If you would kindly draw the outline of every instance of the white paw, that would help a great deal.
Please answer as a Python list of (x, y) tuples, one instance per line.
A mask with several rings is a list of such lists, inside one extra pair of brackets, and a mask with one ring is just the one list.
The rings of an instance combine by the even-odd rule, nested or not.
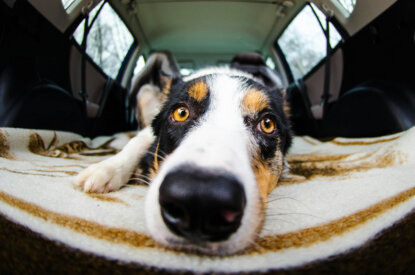
[(98, 193), (105, 193), (120, 189), (122, 186), (128, 182), (130, 175), (129, 171), (125, 171), (125, 169), (123, 166), (116, 163), (110, 159), (94, 164), (84, 170), (76, 177), (75, 181), (75, 185), (81, 187), (85, 192)]

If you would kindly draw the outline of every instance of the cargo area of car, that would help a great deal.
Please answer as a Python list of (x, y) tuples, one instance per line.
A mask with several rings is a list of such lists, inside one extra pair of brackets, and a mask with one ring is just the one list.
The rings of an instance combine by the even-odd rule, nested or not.
[[(153, 51), (169, 50), (185, 74), (203, 67), (215, 65), (228, 66), (236, 55), (245, 52), (259, 53), (264, 60), (258, 61), (248, 60), (249, 65), (271, 68), (279, 77), (282, 89), (286, 89), (291, 109), (294, 134), (326, 138), (338, 136), (351, 137), (371, 137), (394, 133), (408, 129), (415, 124), (415, 82), (412, 69), (415, 59), (414, 43), (415, 19), (415, 3), (409, 0), (389, 1), (383, 4), (386, 9), (368, 19), (359, 18), (359, 8), (365, 12), (364, 4), (357, 3), (355, 14), (340, 19), (338, 9), (329, 20), (341, 37), (317, 63), (301, 75), (296, 75), (284, 51), (280, 37), (298, 14), (308, 5), (329, 14), (330, 8), (327, 1), (314, 1), (313, 7), (305, 1), (191, 1), (109, 1), (104, 5), (110, 5), (131, 32), (132, 39), (115, 70), (108, 72), (88, 54), (88, 45), (83, 45), (74, 33), (83, 25), (86, 12), (82, 13), (79, 6), (75, 6), (76, 16), (67, 14), (66, 23), (53, 18), (53, 14), (66, 14), (63, 4), (59, 1), (51, 6), (49, 16), (44, 1), (0, 1), (0, 126), (5, 127), (16, 127), (72, 131), (87, 136), (105, 135), (136, 129), (138, 125), (134, 119), (134, 107), (128, 97), (131, 87), (131, 80), (140, 70), (133, 71), (139, 61), (144, 64)], [(101, 1), (92, 1), (90, 9), (98, 7)], [(349, 23), (353, 20), (360, 21), (361, 28)], [(68, 1), (83, 6), (85, 1)], [(320, 20), (323, 29), (326, 22)]]

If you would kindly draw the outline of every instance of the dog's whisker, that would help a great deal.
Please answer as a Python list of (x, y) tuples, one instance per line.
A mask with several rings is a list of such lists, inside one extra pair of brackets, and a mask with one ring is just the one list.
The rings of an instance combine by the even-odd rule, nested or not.
[(144, 179), (149, 181), (150, 182), (154, 179), (152, 178), (151, 177), (140, 174), (133, 174), (132, 177), (136, 177)]
[(149, 152), (147, 153), (153, 156), (157, 157), (164, 161), (166, 158), (167, 157), (161, 156), (158, 152), (157, 154), (153, 152)]
[(268, 213), (264, 215), (268, 217), (275, 216), (279, 216), (294, 215), (300, 215), (311, 216), (311, 214), (305, 213), (299, 213), (294, 212), (290, 213)]
[[(310, 207), (301, 201), (297, 199), (293, 198), (295, 197), (283, 196), (281, 196), (277, 198), (274, 198), (268, 201), (270, 203), (271, 201), (271, 203), (279, 200), (280, 199), (289, 199), (298, 203), (302, 206), (308, 209), (312, 209)], [(278, 194), (271, 194), (270, 193), (269, 198), (272, 198), (274, 196), (278, 196)]]
[(296, 199), (291, 197), (289, 197), (283, 196), (285, 197), (280, 196), (282, 197), (272, 198), (274, 199), (269, 199), (268, 202), (270, 204), (277, 201), (288, 199), (288, 200), (292, 200), (296, 202), (300, 202), (300, 203), (302, 202)]
[(268, 219), (269, 217), (284, 216), (292, 216), (297, 215), (311, 217), (324, 221), (329, 221), (325, 218), (321, 217), (308, 213), (294, 212), (290, 213), (266, 213), (265, 215)]
[(161, 149), (159, 147), (158, 152), (160, 153), (164, 156), (161, 156), (165, 158), (168, 154)]
[[(272, 230), (268, 228), (264, 227), (262, 227), (261, 232), (265, 231), (266, 232), (272, 232)], [(257, 233), (257, 236), (260, 237), (260, 235), (261, 234)]]
[[(296, 222), (292, 220), (282, 219), (273, 217), (271, 218), (267, 218), (267, 221), (278, 222), (288, 223), (294, 225), (296, 224)], [(269, 231), (271, 231), (270, 229)]]
[[(260, 250), (261, 248), (261, 246), (254, 240), (250, 240), (249, 243), (253, 248), (254, 246), (254, 249)], [(260, 236), (257, 232), (256, 237), (256, 238), (260, 238)]]
[(131, 181), (134, 183), (142, 183), (146, 185), (150, 185), (150, 182), (144, 180), (139, 178), (130, 178), (130, 182)]
[(140, 180), (144, 182), (144, 181), (148, 183), (149, 183), (151, 182), (143, 178), (139, 177), (131, 177), (130, 180)]

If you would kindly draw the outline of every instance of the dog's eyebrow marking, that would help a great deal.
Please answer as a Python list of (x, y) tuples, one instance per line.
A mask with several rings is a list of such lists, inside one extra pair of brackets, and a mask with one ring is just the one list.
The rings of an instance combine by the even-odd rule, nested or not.
[(207, 96), (208, 92), (208, 86), (205, 82), (201, 81), (197, 81), (199, 82), (196, 82), (190, 86), (187, 92), (189, 95), (190, 96), (198, 102), (200, 102), (204, 100)]
[(259, 112), (269, 107), (269, 99), (264, 92), (261, 91), (253, 88), (252, 87), (245, 95), (242, 102), (244, 110), (251, 114), (254, 114)]

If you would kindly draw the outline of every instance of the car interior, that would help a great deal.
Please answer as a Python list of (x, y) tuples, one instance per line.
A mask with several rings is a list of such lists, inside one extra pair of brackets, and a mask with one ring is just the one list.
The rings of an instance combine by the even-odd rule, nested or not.
[[(0, 179), (0, 274), (32, 273), (105, 274), (112, 273), (211, 274), (369, 274), (415, 274), (415, 181), (415, 76), (415, 0), (47, 0), (0, 0)], [(151, 170), (148, 176), (138, 168), (132, 172), (127, 185), (118, 190), (103, 189), (105, 193), (88, 192), (75, 182), (84, 169), (114, 156), (149, 122), (144, 117), (150, 113), (150, 120), (156, 107), (137, 100), (146, 84), (161, 80), (160, 75), (154, 76), (155, 65), (163, 74), (182, 78), (200, 69), (214, 66), (234, 68), (252, 74), (266, 87), (286, 95), (294, 140), (287, 155), (274, 159), (289, 165), (282, 177), (278, 174), (278, 184), (262, 202), (263, 224), (249, 248), (232, 255), (199, 255), (196, 250), (182, 251), (163, 247), (150, 237), (146, 225), (148, 189), (157, 171)], [(276, 181), (270, 163), (252, 163), (259, 172), (250, 185), (260, 184), (261, 177)], [(159, 147), (160, 138), (154, 152), (142, 149), (158, 170), (160, 160), (170, 157)], [(111, 163), (94, 175), (119, 174), (119, 161)], [(135, 153), (139, 150), (127, 146), (127, 151)]]
[(137, 129), (134, 101), (130, 97), (133, 79), (138, 78), (146, 62), (154, 52), (167, 51), (177, 63), (183, 76), (206, 66), (228, 66), (247, 71), (264, 80), (267, 85), (285, 89), (290, 108), (293, 131), (297, 135), (308, 135), (320, 138), (342, 137), (372, 137), (403, 131), (415, 124), (415, 85), (412, 68), (415, 60), (414, 43), (415, 20), (413, 16), (415, 4), (412, 0), (387, 0), (374, 4), (368, 1), (321, 0), (211, 1), (81, 0), (45, 1), (37, 0), (2, 0), (0, 6), (0, 126), (59, 130), (70, 131), (92, 137)]

